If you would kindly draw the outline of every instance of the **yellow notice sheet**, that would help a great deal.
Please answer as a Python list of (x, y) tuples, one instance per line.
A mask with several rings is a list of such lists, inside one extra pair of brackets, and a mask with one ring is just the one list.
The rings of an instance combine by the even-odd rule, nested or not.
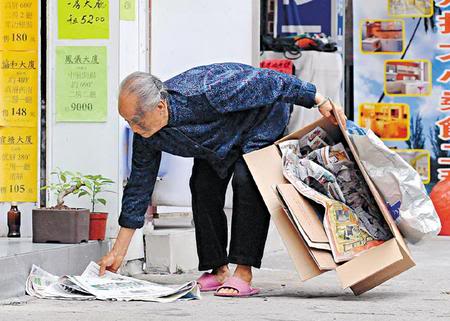
[(38, 43), (38, 0), (2, 0), (0, 3), (0, 50), (36, 50)]
[(37, 132), (37, 128), (13, 127), (0, 127), (0, 202), (36, 202), (38, 192), (37, 169), (37, 149), (38, 143)]
[(24, 52), (0, 51), (0, 126), (36, 127), (38, 122), (38, 63), (37, 52)]

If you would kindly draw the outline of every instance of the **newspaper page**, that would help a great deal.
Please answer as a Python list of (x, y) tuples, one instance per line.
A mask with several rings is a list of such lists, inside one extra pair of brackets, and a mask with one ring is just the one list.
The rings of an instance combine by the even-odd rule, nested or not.
[(324, 218), (324, 223), (325, 231), (330, 233), (333, 237), (330, 243), (334, 259), (337, 263), (347, 261), (358, 255), (360, 253), (372, 247), (382, 244), (385, 241), (373, 239), (366, 231), (361, 228), (358, 217), (353, 210), (344, 204), (336, 201), (330, 201), (325, 204), (327, 214)]
[(380, 244), (385, 240), (392, 237), (391, 233), (363, 180), (358, 174), (357, 168), (351, 160), (342, 144), (328, 145), (332, 140), (327, 138), (326, 132), (322, 128), (318, 127), (298, 140), (290, 140), (278, 144), (283, 155), (283, 174), (301, 194), (325, 207), (324, 227), (327, 234), (334, 259), (337, 263), (349, 260), (362, 251)]
[(178, 300), (200, 299), (200, 292), (195, 280), (174, 288), (156, 284), (142, 280), (124, 276), (107, 271), (104, 276), (98, 277), (99, 267), (96, 263), (91, 262), (87, 267), (81, 276), (71, 276), (69, 275), (59, 278), (47, 272), (36, 266), (33, 267), (27, 280), (26, 287), (26, 292), (30, 295), (40, 298), (55, 299), (88, 300), (96, 299), (101, 300), (133, 301), (172, 302)]
[(345, 202), (344, 196), (340, 188), (334, 175), (329, 171), (314, 162), (300, 156), (295, 152), (299, 149), (297, 141), (287, 141), (279, 144), (279, 146), (282, 153), (283, 171), (285, 174), (287, 168), (288, 170), (294, 180), (298, 179), (302, 184), (303, 188), (299, 187), (296, 187), (297, 189), (302, 188), (301, 193), (308, 193), (321, 201), (321, 204), (330, 198), (340, 200)]
[(355, 212), (362, 227), (369, 235), (378, 240), (387, 240), (393, 237), (388, 226), (365, 182), (360, 171), (355, 164), (350, 158), (343, 144), (340, 143), (332, 146), (326, 146), (309, 153), (306, 158), (322, 166), (330, 171), (336, 177), (337, 183), (346, 199), (344, 200), (340, 199)]
[(77, 300), (92, 300), (96, 297), (89, 293), (85, 292), (84, 294), (78, 293), (72, 289), (63, 287), (65, 286), (60, 283), (58, 277), (49, 273), (37, 266), (33, 265), (29, 275), (26, 282), (26, 293), (30, 295), (35, 297), (44, 299)]
[(333, 145), (333, 141), (329, 137), (326, 131), (320, 127), (317, 127), (302, 137), (298, 140), (299, 148), (300, 155), (305, 155), (312, 151), (325, 146), (329, 145)]
[(164, 287), (160, 285), (137, 279), (124, 276), (107, 271), (104, 277), (98, 277), (99, 271), (99, 267), (96, 263), (91, 262), (81, 276), (73, 276), (69, 279), (94, 295), (99, 299), (104, 300), (126, 300), (160, 301), (164, 298), (169, 298), (174, 295), (188, 291), (197, 286), (195, 281), (185, 284), (175, 289), (168, 287)]
[[(315, 190), (309, 186), (301, 179), (301, 175), (299, 169), (311, 163), (300, 163), (301, 160), (298, 156), (288, 152), (283, 158), (283, 173), (287, 180), (304, 196), (325, 206), (324, 224), (324, 228), (330, 242), (331, 250), (336, 263), (347, 261), (363, 250), (369, 247), (373, 238), (359, 227), (359, 222), (357, 217), (353, 211), (343, 203), (335, 200)], [(345, 229), (352, 232), (350, 238), (348, 233), (341, 233)]]

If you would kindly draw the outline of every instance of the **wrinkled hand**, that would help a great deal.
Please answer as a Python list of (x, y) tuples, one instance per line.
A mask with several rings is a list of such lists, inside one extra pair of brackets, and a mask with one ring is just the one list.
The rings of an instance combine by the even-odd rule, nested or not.
[(110, 271), (111, 272), (116, 273), (120, 267), (123, 261), (124, 257), (123, 255), (119, 255), (114, 251), (110, 251), (110, 252), (101, 258), (97, 263), (100, 267), (99, 276), (103, 276), (104, 275), (106, 270)]
[(120, 267), (127, 253), (128, 248), (134, 233), (136, 229), (121, 227), (117, 236), (116, 240), (112, 249), (109, 253), (100, 259), (97, 263), (100, 267), (99, 276), (104, 275), (106, 270), (111, 272), (116, 273)]
[[(336, 119), (333, 113), (333, 107), (330, 102), (329, 100), (319, 107), (319, 112), (325, 117), (330, 120), (333, 124), (337, 125), (338, 124)], [(345, 125), (347, 118), (342, 107), (340, 105), (334, 104), (335, 110), (338, 118), (341, 119), (341, 120), (345, 127)], [(326, 99), (326, 98), (319, 94), (317, 94), (316, 97), (316, 104), (319, 104)]]

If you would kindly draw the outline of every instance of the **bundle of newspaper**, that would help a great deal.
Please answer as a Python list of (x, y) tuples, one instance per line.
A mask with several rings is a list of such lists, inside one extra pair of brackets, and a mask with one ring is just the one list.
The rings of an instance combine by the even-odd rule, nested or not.
[(96, 300), (139, 301), (164, 302), (172, 302), (178, 300), (185, 300), (200, 299), (200, 292), (195, 280), (174, 288), (168, 287), (137, 279), (124, 276), (106, 271), (105, 276), (99, 277), (99, 266), (92, 261), (87, 267), (81, 276), (67, 276), (58, 277), (47, 272), (37, 266), (33, 265), (26, 282), (26, 293), (37, 298), (48, 299), (75, 300)]
[(292, 140), (284, 142), (279, 145), (283, 155), (283, 174), (296, 188), (301, 194), (325, 206), (324, 226), (335, 261), (340, 262), (347, 261), (363, 250), (375, 246), (392, 237), (390, 230), (385, 221), (363, 179), (359, 170), (351, 160), (344, 147), (341, 143), (335, 145), (322, 128), (318, 127), (298, 140)]
[(333, 199), (342, 201), (353, 210), (361, 223), (363, 229), (376, 240), (386, 240), (392, 238), (390, 230), (364, 180), (360, 171), (355, 164), (351, 160), (342, 143), (331, 146), (325, 146), (306, 155), (306, 158), (322, 166), (331, 172), (335, 177), (340, 191), (339, 195), (343, 195), (345, 198), (340, 198), (332, 197)]
[(298, 141), (298, 154), (305, 155), (313, 151), (326, 146), (334, 144), (333, 140), (329, 137), (325, 130), (324, 131), (321, 127), (317, 127), (302, 137)]

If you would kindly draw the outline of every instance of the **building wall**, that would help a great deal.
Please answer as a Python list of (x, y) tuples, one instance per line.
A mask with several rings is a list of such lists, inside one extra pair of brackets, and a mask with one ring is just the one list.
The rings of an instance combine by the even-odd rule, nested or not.
[[(119, 8), (110, 1), (109, 16), (110, 39), (59, 40), (58, 36), (57, 1), (49, 1), (47, 11), (48, 22), (47, 70), (47, 179), (50, 179), (49, 173), (57, 167), (65, 170), (78, 171), (85, 174), (101, 174), (117, 182), (110, 188), (116, 193), (105, 193), (104, 197), (107, 201), (107, 208), (100, 206), (97, 210), (110, 212), (109, 225), (117, 220), (117, 215), (119, 208), (119, 202), (118, 197), (120, 184), (119, 179), (119, 148), (118, 144), (119, 134), (119, 116), (117, 110), (117, 90), (119, 79)], [(56, 109), (55, 92), (55, 50), (56, 46), (106, 46), (107, 50), (108, 108), (107, 122), (91, 123), (82, 122), (78, 123), (56, 122), (55, 117)], [(70, 207), (89, 207), (89, 198), (68, 197), (66, 203)], [(53, 194), (48, 194), (48, 205), (54, 205), (54, 198)]]
[[(137, 21), (120, 21), (118, 2), (110, 1), (110, 39), (102, 40), (58, 40), (57, 35), (57, 1), (49, 1), (48, 6), (47, 99), (47, 174), (56, 168), (94, 174), (99, 173), (112, 179), (116, 182), (112, 188), (115, 192), (104, 195), (108, 202), (106, 208), (98, 208), (110, 213), (108, 224), (108, 236), (114, 238), (118, 229), (117, 219), (120, 212), (121, 199), (124, 180), (126, 176), (126, 144), (125, 123), (119, 116), (117, 110), (117, 98), (119, 81), (135, 70), (150, 70), (164, 80), (194, 66), (218, 62), (239, 62), (257, 65), (259, 56), (259, 0), (248, 1), (232, 0), (228, 1), (210, 0), (185, 1), (181, 0), (152, 0), (151, 26), (149, 20), (148, 0), (137, 0)], [(56, 123), (55, 118), (55, 46), (74, 46), (81, 45), (107, 46), (108, 55), (108, 117), (106, 122), (98, 123)], [(187, 183), (192, 161), (171, 156), (169, 160), (168, 174), (155, 191), (155, 198), (165, 204), (189, 206), (191, 201)], [(23, 213), (22, 222), (22, 235), (31, 237), (31, 210), (36, 204), (28, 204), (20, 207)], [(89, 200), (68, 197), (66, 204), (73, 207), (89, 207)], [(0, 235), (6, 234), (6, 212), (10, 204), (5, 204), (0, 207), (0, 218), (5, 224), (0, 224)], [(54, 196), (48, 194), (48, 205), (54, 205)]]
[[(190, 1), (178, 0), (166, 1), (152, 1), (151, 51), (151, 72), (165, 80), (194, 66), (222, 62), (239, 62), (249, 64), (259, 65), (259, 1), (253, 1), (231, 0), (227, 1), (215, 0), (202, 0)], [(192, 165), (192, 159), (184, 159), (179, 157), (171, 156), (167, 158), (167, 173), (155, 188), (154, 199), (157, 204), (184, 206), (190, 206), (190, 193), (188, 183)], [(228, 192), (227, 206), (231, 205), (231, 196)]]
[[(18, 207), (22, 214), (21, 219), (21, 235), (25, 237), (31, 236), (31, 213), (32, 209), (39, 205), (39, 191), (38, 193), (36, 203), (29, 202), (23, 203), (19, 203)], [(0, 202), (0, 237), (6, 237), (8, 233), (7, 218), (7, 213), (11, 206), (11, 202)], [(37, 64), (40, 65), (42, 58), (39, 49), (41, 41), (36, 38), (37, 42), (32, 50), (29, 46), (27, 50), (23, 50), (23, 43), (19, 42), (16, 42), (17, 48), (10, 48), (6, 50), (2, 48), (4, 52), (13, 52), (17, 50), (19, 52), (25, 52), (38, 51), (38, 57)], [(41, 96), (40, 93), (40, 85), (38, 82), (37, 87), (37, 95), (35, 100), (33, 97), (33, 103), (39, 104), (36, 108), (37, 112), (37, 130), (38, 134), (37, 141), (39, 142), (41, 138), (39, 133), (40, 129), (39, 119), (41, 117), (39, 108)], [(41, 14), (40, 9), (41, 5), (41, 1), (37, 0), (27, 2), (32, 4), (31, 8), (38, 7), (38, 18)], [(36, 164), (37, 170), (37, 176), (39, 180), (40, 159), (38, 155)], [(3, 8), (9, 4), (5, 1), (0, 1), (1, 8), (0, 10), (4, 10)], [(9, 31), (7, 36), (5, 28), (2, 32), (2, 36), (4, 35), (8, 37), (10, 36)], [(6, 80), (3, 84), (3, 78), (0, 82), (0, 86), (6, 86)], [(41, 24), (38, 20), (38, 35), (40, 32)], [(38, 189), (39, 181), (35, 182), (36, 189)], [(38, 69), (38, 76), (39, 78), (42, 71)], [(2, 23), (10, 21), (7, 17)], [(24, 31), (28, 33), (29, 41), (31, 35), (28, 31)], [(35, 9), (31, 9), (32, 13)], [(34, 14), (32, 20), (34, 21)], [(39, 151), (39, 145), (37, 149)], [(17, 8), (21, 11), (21, 9)], [(34, 35), (32, 35), (33, 39)]]

